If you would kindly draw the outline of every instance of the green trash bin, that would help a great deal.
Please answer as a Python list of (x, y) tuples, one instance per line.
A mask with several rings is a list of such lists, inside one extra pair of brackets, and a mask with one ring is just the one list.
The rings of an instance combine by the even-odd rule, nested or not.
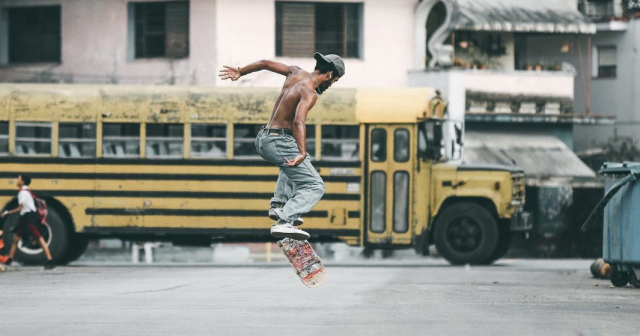
[(634, 162), (625, 162), (623, 163), (605, 163), (600, 172), (605, 178), (605, 196), (599, 203), (583, 227), (583, 232), (590, 225), (602, 218), (603, 222), (603, 259), (613, 267), (613, 273), (610, 280), (615, 287), (623, 287), (629, 283), (640, 289), (640, 228), (640, 180), (640, 163)]

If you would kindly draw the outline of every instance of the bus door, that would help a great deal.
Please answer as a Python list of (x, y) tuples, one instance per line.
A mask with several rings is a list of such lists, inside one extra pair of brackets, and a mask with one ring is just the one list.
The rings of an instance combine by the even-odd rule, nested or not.
[(411, 124), (396, 124), (392, 125), (374, 124), (368, 126), (368, 137), (366, 153), (367, 166), (366, 211), (366, 243), (374, 245), (410, 245), (412, 241), (412, 201), (411, 203), (414, 157), (411, 153), (415, 131)]

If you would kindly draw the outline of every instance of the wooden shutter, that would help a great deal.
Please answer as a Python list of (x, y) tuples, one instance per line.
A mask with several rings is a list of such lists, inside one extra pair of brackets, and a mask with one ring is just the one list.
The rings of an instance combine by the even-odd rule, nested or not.
[(168, 2), (166, 5), (165, 19), (166, 25), (166, 57), (173, 58), (178, 58), (187, 57), (189, 49), (189, 1), (184, 1), (182, 2)]
[(312, 57), (315, 50), (315, 5), (312, 3), (288, 3), (281, 3), (282, 8), (281, 12), (282, 18), (282, 55), (292, 57)]

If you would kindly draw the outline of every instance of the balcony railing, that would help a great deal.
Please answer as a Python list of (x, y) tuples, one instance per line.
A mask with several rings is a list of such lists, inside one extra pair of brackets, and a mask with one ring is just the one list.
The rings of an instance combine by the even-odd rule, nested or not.
[(453, 69), (440, 71), (416, 71), (409, 74), (411, 86), (429, 86), (440, 89), (453, 106), (457, 106), (465, 112), (474, 114), (483, 113), (495, 113), (540, 114), (555, 115), (572, 113), (574, 97), (574, 73), (561, 71), (509, 71), (487, 70), (466, 70)]

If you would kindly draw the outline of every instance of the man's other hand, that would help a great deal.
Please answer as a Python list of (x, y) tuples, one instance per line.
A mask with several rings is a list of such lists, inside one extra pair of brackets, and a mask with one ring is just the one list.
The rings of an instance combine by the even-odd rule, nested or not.
[(224, 66), (224, 69), (220, 70), (219, 73), (219, 77), (223, 80), (230, 79), (233, 81), (237, 81), (241, 76), (240, 68), (235, 68), (228, 66)]
[(285, 165), (291, 167), (295, 167), (302, 163), (304, 160), (306, 156), (301, 154), (298, 154), (293, 160), (289, 160), (289, 159), (285, 157), (285, 161), (286, 159)]

